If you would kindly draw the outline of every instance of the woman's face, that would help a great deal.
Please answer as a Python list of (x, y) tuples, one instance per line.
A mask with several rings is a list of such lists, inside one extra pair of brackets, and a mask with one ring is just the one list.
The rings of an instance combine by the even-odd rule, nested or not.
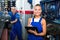
[(34, 15), (39, 16), (40, 16), (42, 11), (40, 6), (35, 6), (34, 9)]
[(17, 12), (16, 11), (15, 7), (12, 7), (11, 10), (13, 13), (13, 14)]

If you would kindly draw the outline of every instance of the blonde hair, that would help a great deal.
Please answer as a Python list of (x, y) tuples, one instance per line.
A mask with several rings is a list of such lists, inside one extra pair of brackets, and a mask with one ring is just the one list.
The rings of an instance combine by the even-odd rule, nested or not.
[(40, 4), (36, 4), (35, 6), (40, 6)]
[(11, 9), (16, 9), (16, 7), (11, 7)]

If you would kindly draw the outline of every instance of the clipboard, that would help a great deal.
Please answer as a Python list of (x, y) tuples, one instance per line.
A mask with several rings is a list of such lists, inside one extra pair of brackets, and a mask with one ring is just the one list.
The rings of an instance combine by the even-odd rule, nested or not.
[(38, 27), (33, 27), (25, 26), (26, 31), (27, 30), (31, 30), (36, 31), (34, 30), (38, 31), (37, 28)]

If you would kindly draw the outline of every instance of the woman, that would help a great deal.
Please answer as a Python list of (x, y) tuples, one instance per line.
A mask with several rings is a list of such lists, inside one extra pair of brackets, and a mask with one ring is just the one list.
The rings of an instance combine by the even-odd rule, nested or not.
[(44, 39), (43, 36), (46, 35), (46, 23), (45, 19), (41, 17), (41, 14), (42, 10), (40, 4), (36, 4), (34, 8), (34, 17), (33, 18), (29, 18), (28, 21), (28, 26), (31, 27), (37, 27), (38, 31), (38, 33), (35, 29), (35, 31), (31, 30), (28, 30), (28, 40), (43, 40)]
[(22, 40), (22, 27), (21, 23), (19, 19), (20, 19), (20, 15), (16, 12), (16, 8), (15, 7), (11, 7), (11, 12), (7, 13), (11, 16), (11, 23), (13, 24), (12, 27), (10, 34), (10, 40), (15, 40), (16, 34), (18, 38), (18, 40)]

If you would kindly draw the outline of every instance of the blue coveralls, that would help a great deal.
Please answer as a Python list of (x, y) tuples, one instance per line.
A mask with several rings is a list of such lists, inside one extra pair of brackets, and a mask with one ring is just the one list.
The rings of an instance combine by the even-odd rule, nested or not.
[(12, 25), (12, 28), (10, 34), (10, 40), (15, 40), (16, 34), (18, 38), (18, 40), (22, 40), (22, 26), (20, 20), (19, 21), (20, 15), (17, 13), (16, 12), (14, 16), (11, 11), (10, 13), (9, 11), (9, 15), (11, 16), (11, 21), (15, 21), (13, 20), (18, 19), (18, 21)]
[[(43, 32), (42, 31), (42, 25), (41, 24), (42, 16), (39, 21), (40, 22), (34, 22), (34, 17), (32, 20), (31, 24), (33, 27), (37, 27), (39, 33)], [(33, 34), (28, 33), (28, 40), (43, 40), (43, 37), (41, 36), (37, 36)]]

